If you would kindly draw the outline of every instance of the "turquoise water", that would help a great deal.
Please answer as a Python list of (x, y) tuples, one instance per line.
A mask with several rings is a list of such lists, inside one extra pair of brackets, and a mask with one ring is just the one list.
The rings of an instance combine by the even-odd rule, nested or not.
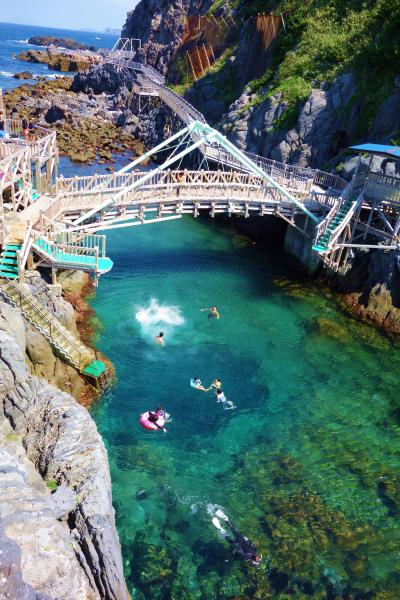
[[(96, 345), (112, 359), (117, 371), (117, 384), (92, 410), (109, 452), (118, 530), (121, 540), (128, 584), (133, 597), (141, 600), (286, 599), (398, 600), (400, 577), (400, 443), (398, 378), (400, 355), (398, 347), (369, 326), (361, 324), (343, 314), (327, 291), (297, 277), (274, 251), (250, 244), (226, 226), (199, 219), (186, 219), (107, 233), (109, 254), (115, 268), (102, 279), (92, 303), (100, 325)], [(264, 558), (260, 571), (236, 558), (210, 522), (215, 506), (221, 506), (244, 534), (256, 542)], [(172, 415), (167, 434), (146, 432), (138, 424), (139, 413), (161, 404)], [(189, 379), (198, 375), (207, 385), (216, 377), (221, 377), (225, 394), (238, 408), (225, 412), (212, 395), (191, 389)], [(222, 319), (210, 319), (199, 309), (216, 304)], [(146, 323), (136, 320), (153, 302), (154, 311)], [(165, 347), (155, 345), (154, 336), (162, 329), (165, 333)]]

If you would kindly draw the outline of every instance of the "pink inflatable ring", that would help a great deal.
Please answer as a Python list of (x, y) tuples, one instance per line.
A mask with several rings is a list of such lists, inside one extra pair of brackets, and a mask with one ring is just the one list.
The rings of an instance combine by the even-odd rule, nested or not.
[(140, 424), (144, 429), (149, 430), (155, 431), (159, 429), (164, 427), (165, 421), (166, 420), (164, 416), (158, 416), (156, 423), (153, 422), (149, 420), (149, 411), (146, 412), (140, 415), (140, 419), (139, 420)]

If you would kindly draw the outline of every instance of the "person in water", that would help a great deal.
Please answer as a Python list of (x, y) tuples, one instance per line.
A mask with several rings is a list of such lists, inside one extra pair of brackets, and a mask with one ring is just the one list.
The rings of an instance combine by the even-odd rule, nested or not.
[(167, 432), (167, 429), (157, 423), (158, 419), (161, 417), (165, 419), (166, 418), (166, 414), (162, 407), (158, 407), (153, 411), (149, 411), (148, 420), (154, 424), (158, 429), (164, 431), (162, 432)]
[(227, 410), (236, 408), (233, 403), (232, 401), (227, 400), (227, 399), (224, 393), (220, 387), (216, 391), (217, 402), (218, 402), (222, 403), (224, 411), (225, 410)]
[(193, 385), (191, 386), (198, 390), (206, 392), (207, 392), (212, 388), (205, 388), (202, 383), (200, 379), (201, 378), (195, 377), (192, 379)]
[(228, 536), (226, 531), (222, 527), (217, 517), (213, 518), (213, 524), (223, 533), (226, 540), (233, 548), (233, 553), (243, 559), (255, 566), (259, 567), (262, 560), (262, 555), (257, 552), (256, 545), (246, 537), (241, 534), (236, 527), (222, 511), (218, 510), (215, 515), (223, 519), (233, 535), (233, 537)]
[(216, 391), (219, 389), (223, 390), (222, 389), (222, 383), (220, 379), (219, 378), (215, 378), (211, 385), (209, 389), (212, 388)]
[(208, 311), (208, 318), (215, 318), (219, 319), (220, 317), (219, 311), (218, 310), (216, 306), (212, 306), (212, 307), (200, 309), (202, 312), (207, 311)]
[(155, 337), (155, 342), (159, 345), (163, 346), (164, 344), (164, 332), (158, 332), (160, 333), (156, 336)]

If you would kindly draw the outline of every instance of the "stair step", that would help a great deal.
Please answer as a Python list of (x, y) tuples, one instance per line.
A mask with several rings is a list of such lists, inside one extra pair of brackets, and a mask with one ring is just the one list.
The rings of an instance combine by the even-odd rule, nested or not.
[(0, 268), (0, 277), (2, 277), (10, 279), (16, 279), (18, 278), (18, 274), (6, 272), (3, 272)]
[(6, 265), (17, 266), (18, 264), (17, 260), (16, 259), (8, 258), (0, 258), (0, 265)]

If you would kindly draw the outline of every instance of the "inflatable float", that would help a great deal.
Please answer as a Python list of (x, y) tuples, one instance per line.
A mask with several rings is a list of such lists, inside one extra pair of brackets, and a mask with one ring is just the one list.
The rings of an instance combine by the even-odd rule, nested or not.
[(166, 420), (166, 415), (164, 416), (160, 416), (159, 414), (157, 421), (153, 422), (149, 419), (150, 411), (148, 411), (140, 415), (139, 423), (144, 429), (154, 431), (161, 429), (164, 427)]

